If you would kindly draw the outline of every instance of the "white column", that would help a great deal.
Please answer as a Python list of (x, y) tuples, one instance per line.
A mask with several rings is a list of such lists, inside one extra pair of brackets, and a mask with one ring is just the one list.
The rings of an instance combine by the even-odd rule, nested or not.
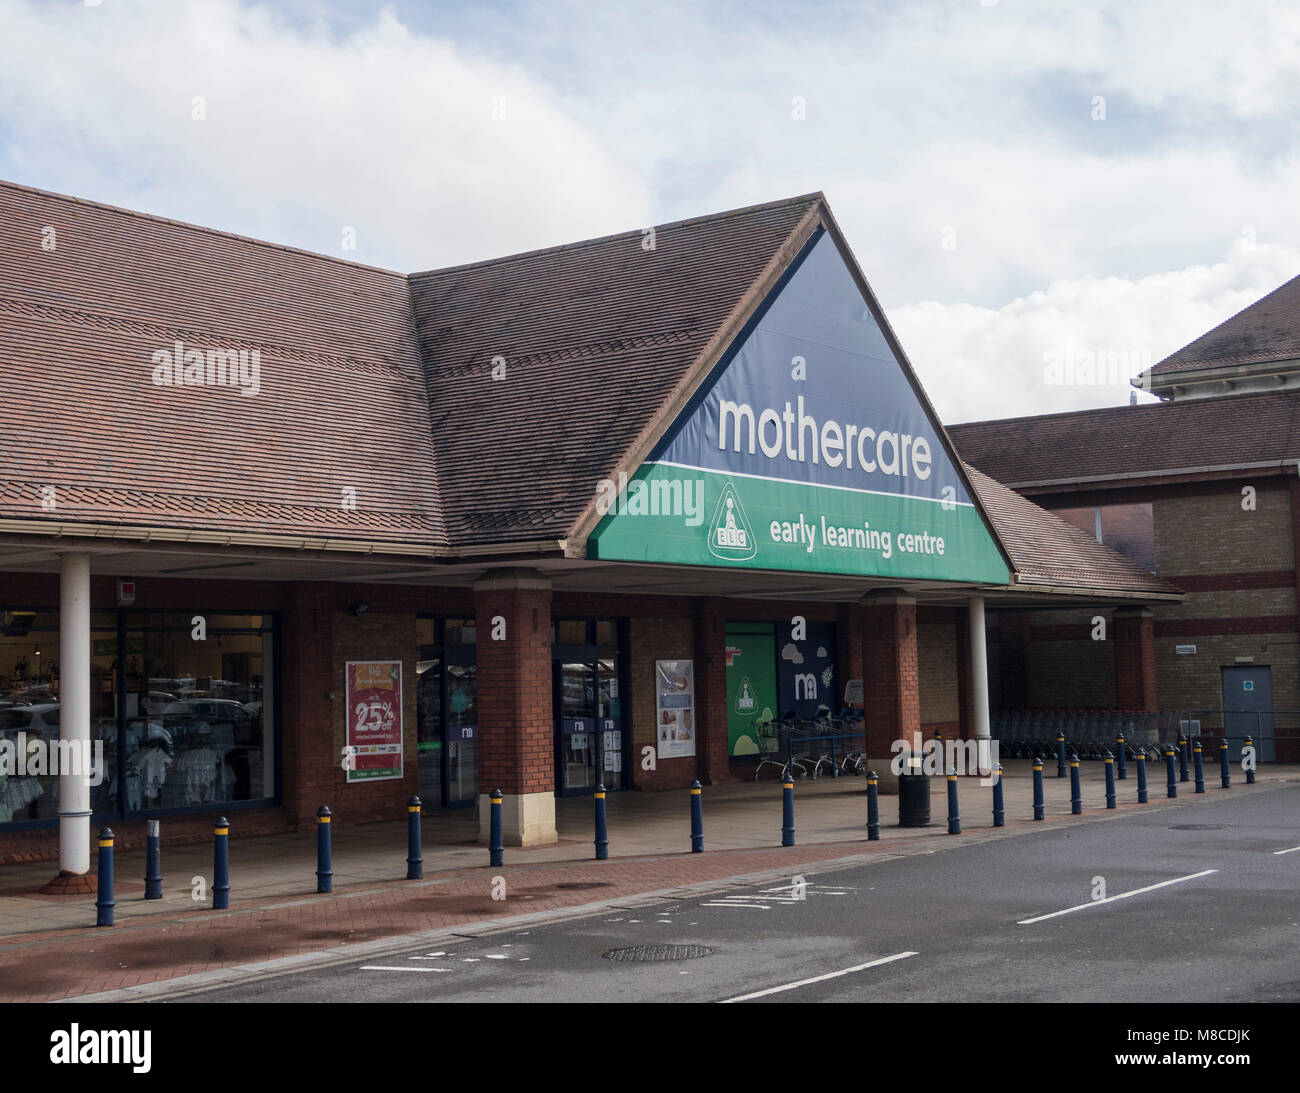
[[(60, 656), (59, 665), (60, 741), (72, 742), (79, 760), (90, 758), (90, 558), (88, 554), (62, 554), (60, 575)], [(66, 758), (73, 749), (61, 748), (59, 781), (60, 871), (66, 874), (84, 875), (90, 872), (90, 773), (86, 762), (77, 763), (75, 773)]]
[(968, 642), (970, 653), (972, 720), (973, 737), (977, 740), (978, 758), (981, 771), (989, 770), (992, 762), (988, 741), (991, 736), (989, 702), (988, 668), (984, 604), (983, 597), (969, 597), (968, 602), (968, 621), (969, 627)]

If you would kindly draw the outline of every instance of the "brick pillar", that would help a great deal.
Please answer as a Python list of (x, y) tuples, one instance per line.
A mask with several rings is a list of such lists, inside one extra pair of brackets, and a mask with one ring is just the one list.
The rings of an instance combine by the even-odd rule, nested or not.
[(850, 679), (864, 679), (863, 640), (863, 619), (861, 609), (857, 604), (839, 604), (837, 611), (836, 636), (836, 680), (839, 692), (835, 700), (827, 704), (836, 707), (841, 706), (845, 687)]
[(1154, 712), (1158, 710), (1156, 689), (1153, 612), (1146, 607), (1116, 609), (1111, 621), (1115, 650), (1116, 686), (1116, 701), (1120, 710)]
[(883, 776), (894, 754), (890, 747), (895, 740), (912, 738), (911, 734), (920, 731), (916, 606), (914, 597), (892, 590), (868, 593), (861, 601), (862, 641), (868, 756), (875, 769)]
[(490, 818), (489, 792), (499, 788), (503, 794), (503, 832), (505, 845), (528, 846), (556, 842), (551, 641), (551, 583), (530, 569), (493, 570), (474, 584), (477, 639), (478, 734), (480, 842), (487, 842)]
[(283, 804), (288, 822), (303, 827), (314, 827), (316, 812), (322, 802), (334, 800), (336, 789), (343, 783), (342, 756), (344, 729), (342, 719), (343, 697), (340, 693), (337, 703), (330, 698), (334, 683), (334, 606), (331, 586), (320, 582), (294, 582), (287, 590), (281, 620), (281, 644), (282, 776)]
[(697, 738), (696, 761), (697, 777), (706, 786), (738, 781), (731, 773), (728, 745), (727, 707), (726, 696), (725, 619), (720, 601), (701, 597), (693, 602), (694, 662)]

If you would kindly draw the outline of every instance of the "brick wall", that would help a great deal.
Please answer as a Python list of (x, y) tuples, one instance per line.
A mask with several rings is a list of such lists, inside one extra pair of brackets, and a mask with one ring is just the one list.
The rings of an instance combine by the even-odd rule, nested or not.
[(947, 620), (929, 621), (923, 615), (918, 619), (917, 634), (917, 648), (919, 677), (919, 714), (921, 725), (928, 735), (939, 725), (958, 726), (960, 714), (959, 694), (958, 629), (957, 613), (951, 612)]
[(642, 770), (642, 748), (656, 746), (657, 690), (655, 676), (655, 660), (693, 660), (695, 656), (695, 640), (692, 628), (683, 626), (681, 620), (657, 618), (632, 618), (629, 623), (629, 676), (631, 693), (629, 713), (632, 727), (631, 744), (631, 784), (638, 789), (678, 788), (688, 786), (695, 779), (702, 744), (699, 734), (701, 726), (698, 707), (700, 700), (698, 668), (696, 678), (696, 753), (695, 757), (657, 758), (656, 770)]

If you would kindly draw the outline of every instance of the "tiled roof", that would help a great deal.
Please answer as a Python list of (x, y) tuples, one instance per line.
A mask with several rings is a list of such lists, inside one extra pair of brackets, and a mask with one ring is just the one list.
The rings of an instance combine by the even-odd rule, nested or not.
[(1179, 590), (1134, 562), (1121, 556), (1089, 535), (999, 483), (968, 464), (966, 468), (982, 504), (1011, 554), (1020, 584), (1048, 586), (1053, 588), (1167, 595), (1178, 594)]
[[(6, 183), (0, 183), (0, 443), (4, 452), (0, 516), (192, 527), (438, 544), (446, 541), (439, 517), (427, 399), (419, 356), (411, 335), (409, 292), (403, 275)], [(242, 351), (259, 355), (259, 394), (245, 397), (238, 386), (156, 386), (154, 352), (173, 351), (178, 340), (186, 349)]]
[(1150, 371), (1154, 377), (1209, 368), (1218, 368), (1300, 358), (1300, 275), (1158, 363)]
[(652, 250), (641, 230), (410, 277), (418, 336), (428, 372), (434, 436), (442, 477), (444, 516), (449, 533), (457, 542), (478, 543), (565, 535), (594, 496), (598, 486), (654, 417), (808, 212), (822, 199), (812, 195), (656, 227)]
[(962, 458), (1013, 488), (1036, 483), (1116, 478), (1202, 468), (1277, 463), (1300, 458), (1300, 392), (1284, 391), (1095, 409), (1056, 414), (949, 425), (947, 431)]
[[(604, 479), (661, 425), (659, 417), (724, 342), (818, 217), (830, 216), (819, 193), (656, 227), (653, 240), (639, 231), (454, 268), (404, 275), (0, 182), (0, 451), (0, 517), (349, 539), (424, 547), (499, 546), (563, 537), (574, 529)], [(1152, 577), (976, 471), (971, 475), (1018, 567), (1037, 581), (1067, 587), (1152, 591)], [(178, 343), (190, 349), (260, 354), (260, 391), (254, 398), (231, 386), (158, 386), (154, 381), (155, 354)], [(47, 226), (56, 230), (54, 249), (40, 245)]]

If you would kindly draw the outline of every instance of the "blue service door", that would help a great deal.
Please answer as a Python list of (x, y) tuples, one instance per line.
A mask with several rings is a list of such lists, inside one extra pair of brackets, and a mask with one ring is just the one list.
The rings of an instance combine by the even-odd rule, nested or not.
[(1265, 666), (1222, 667), (1222, 688), (1225, 735), (1229, 738), (1230, 754), (1235, 757), (1240, 754), (1241, 738), (1250, 735), (1255, 742), (1257, 761), (1262, 762), (1275, 762), (1275, 735), (1271, 681), (1271, 669)]

